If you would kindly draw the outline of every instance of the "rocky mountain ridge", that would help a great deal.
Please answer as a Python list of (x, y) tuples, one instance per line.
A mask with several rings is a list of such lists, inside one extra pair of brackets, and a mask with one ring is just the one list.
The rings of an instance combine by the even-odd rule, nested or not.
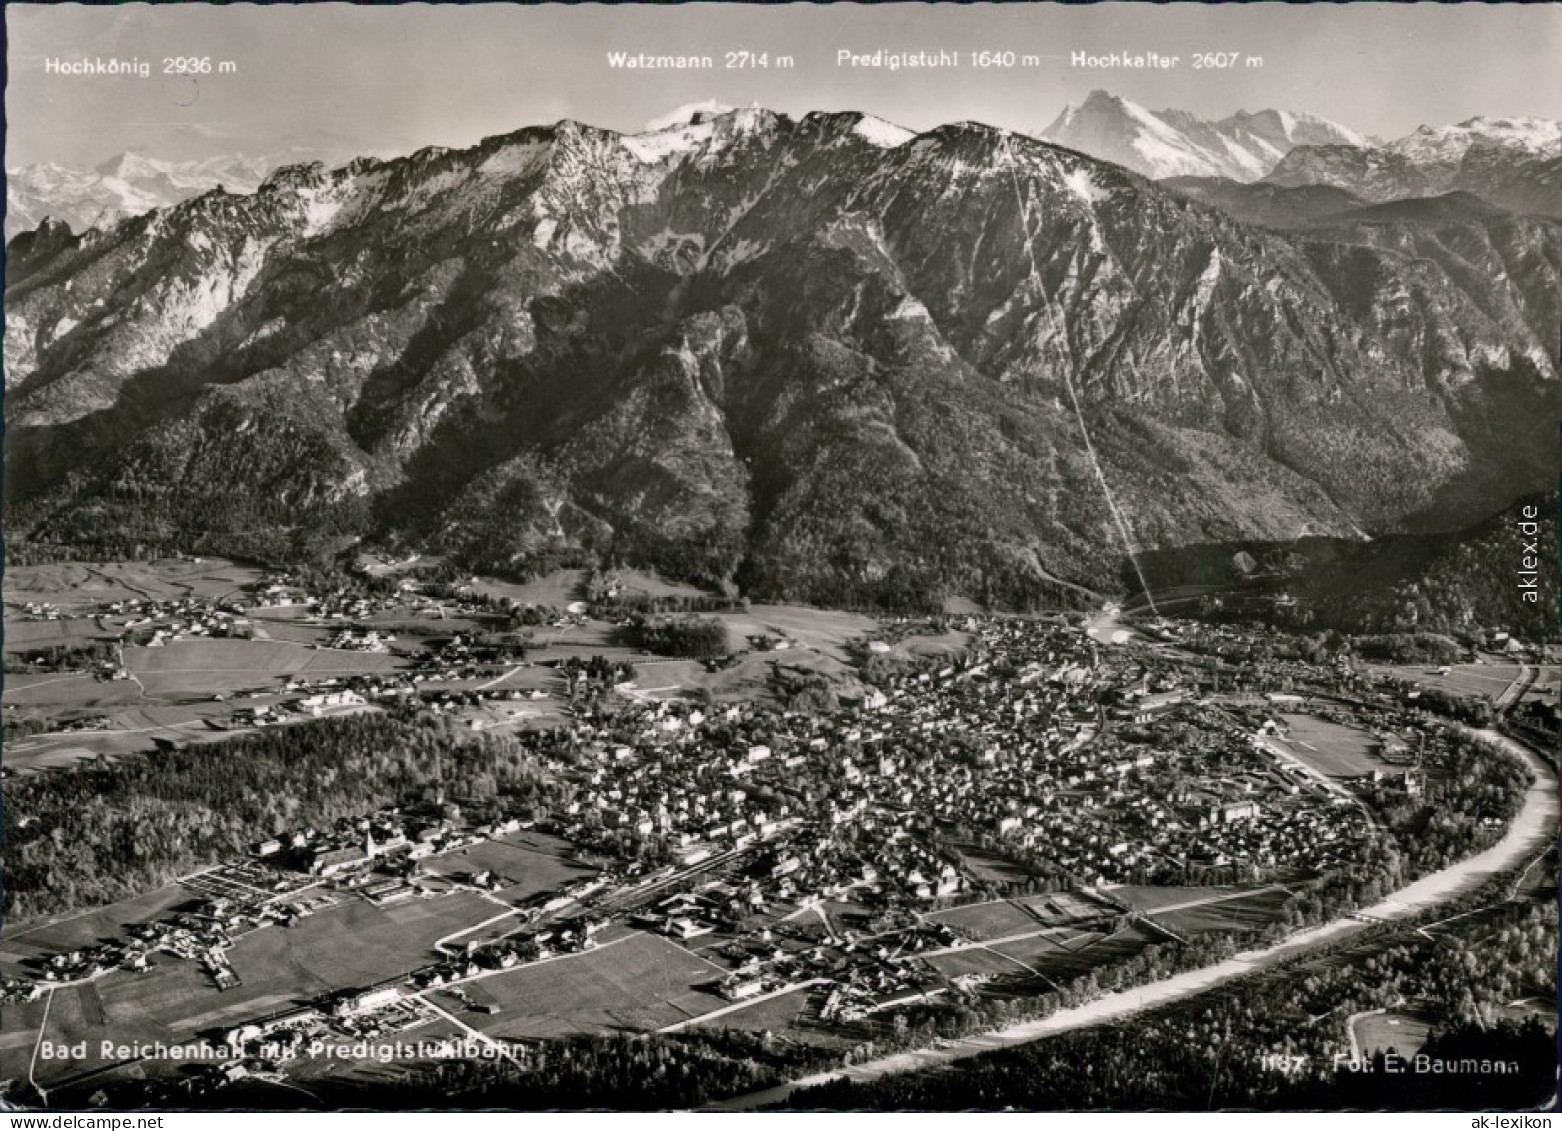
[[(1066, 581), (1115, 588), (1126, 550), (1099, 487), (1109, 482), (1137, 547), (1461, 527), (1545, 482), (1560, 397), (1552, 346), (1562, 325), (1562, 231), (1550, 222), (1507, 216), (1432, 234), (1412, 222), (1387, 224), (1372, 242), (1303, 238), (1247, 226), (1111, 165), (975, 122), (915, 134), (856, 113), (782, 116), (748, 108), (626, 136), (568, 121), (397, 160), (279, 169), (251, 196), (217, 192), (79, 236), (50, 225), (11, 241), (6, 333), (8, 526), (24, 541), (120, 549), (178, 545), (284, 557), (305, 542), (359, 534), (447, 550), (475, 568), (524, 572), (578, 553), (615, 557), (769, 596), (900, 608), (953, 594), (1023, 605), (1061, 596)], [(1086, 447), (1071, 403), (1076, 393), (1094, 448)]]
[(1542, 119), (1477, 117), (1450, 127), (1425, 127), (1384, 146), (1301, 145), (1285, 155), (1263, 180), (1282, 187), (1332, 186), (1376, 204), (1411, 197), (1430, 197), (1458, 191), (1471, 193), (1509, 211), (1562, 218), (1562, 123)]
[(48, 219), (63, 223), (78, 233), (90, 227), (108, 227), (123, 219), (167, 207), (219, 187), (235, 193), (252, 193), (273, 169), (305, 161), (330, 159), (330, 155), (314, 150), (294, 149), (258, 156), (227, 154), (196, 161), (166, 161), (126, 152), (90, 168), (77, 168), (49, 161), (7, 169), (5, 239), (36, 228)]

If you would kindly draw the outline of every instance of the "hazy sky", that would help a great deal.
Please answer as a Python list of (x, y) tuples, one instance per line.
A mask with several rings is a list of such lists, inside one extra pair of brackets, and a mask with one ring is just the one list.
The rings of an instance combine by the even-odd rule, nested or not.
[[(339, 4), (261, 7), (28, 5), (8, 4), (7, 166), (48, 160), (93, 165), (123, 150), (176, 159), (304, 146), (348, 152), (404, 152), (427, 144), (466, 145), (488, 135), (567, 117), (629, 131), (678, 104), (709, 99), (800, 114), (813, 109), (861, 109), (917, 129), (966, 118), (1037, 133), (1065, 106), (1099, 87), (1157, 109), (1177, 106), (1209, 117), (1269, 107), (1310, 111), (1385, 138), (1478, 115), (1562, 117), (1562, 89), (1554, 67), (1562, 55), (1562, 7), (1498, 5), (1055, 5), (947, 6), (915, 4), (745, 7), (726, 3), (659, 7), (594, 6), (354, 7)], [(961, 52), (959, 70), (890, 71), (838, 67), (836, 52), (882, 49)], [(609, 50), (715, 55), (715, 71), (610, 70)], [(1172, 70), (1095, 70), (1072, 67), (1070, 55), (1077, 51), (1182, 55)], [(136, 59), (151, 65), (149, 77), (45, 74), (49, 60)], [(985, 48), (1040, 56), (1038, 67), (973, 69), (964, 53)], [(1191, 54), (1218, 51), (1263, 58), (1262, 68), (1194, 71)], [(194, 78), (162, 75), (164, 58), (210, 57), (215, 73)], [(768, 51), (769, 70), (720, 70), (726, 50)]]

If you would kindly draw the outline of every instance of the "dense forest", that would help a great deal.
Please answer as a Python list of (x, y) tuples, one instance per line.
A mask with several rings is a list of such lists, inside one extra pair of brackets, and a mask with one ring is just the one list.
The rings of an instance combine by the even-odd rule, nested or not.
[(408, 1105), (418, 1096), (439, 1095), (441, 1106), (464, 1108), (518, 1108), (526, 1110), (592, 1109), (641, 1111), (694, 1107), (715, 1099), (770, 1087), (796, 1076), (828, 1066), (836, 1059), (828, 1050), (777, 1038), (768, 1032), (755, 1034), (732, 1029), (665, 1035), (612, 1034), (546, 1042), (535, 1048), (522, 1068), (502, 1062), (442, 1062), (408, 1083)]
[(385, 715), (359, 715), (276, 729), (228, 741), (88, 763), (61, 772), (8, 779), (5, 786), (3, 863), (6, 882), (4, 909), (7, 920), (62, 913), (125, 898), (161, 885), (197, 867), (243, 852), (254, 841), (282, 830), (304, 828), (423, 798), (459, 801), (475, 814), (501, 808), (524, 811), (546, 803), (552, 789), (535, 756), (503, 736), (472, 737), (442, 720)]
[[(1376, 638), (1419, 641), (1409, 663), (1441, 659), (1421, 647), (1438, 637), (1465, 637), (1502, 629), (1526, 640), (1556, 640), (1560, 634), (1557, 572), (1559, 496), (1554, 493), (1523, 498), (1499, 515), (1461, 534), (1385, 537), (1369, 543), (1347, 543), (1327, 539), (1249, 546), (1242, 552), (1253, 566), (1246, 580), (1224, 552), (1213, 554), (1207, 546), (1149, 554), (1152, 589), (1193, 582), (1228, 587), (1247, 580), (1247, 590), (1202, 601), (1200, 614), (1224, 622), (1254, 618), (1297, 633), (1329, 629)], [(1277, 603), (1272, 597), (1282, 589), (1295, 600)], [(1536, 562), (1531, 575), (1522, 575), (1526, 558)]]
[(6, 674), (26, 674), (71, 671), (85, 671), (109, 662), (117, 662), (119, 651), (118, 645), (111, 641), (98, 640), (67, 644), (54, 644), (31, 647), (21, 651), (4, 653), (3, 669)]
[[(1533, 776), (1525, 765), (1502, 749), (1464, 737), (1454, 737), (1443, 765), (1432, 775), (1423, 797), (1412, 798), (1397, 790), (1382, 789), (1369, 792), (1369, 798), (1397, 839), (1397, 855), (1403, 862), (1384, 892), (1444, 867), (1487, 846), (1518, 812)], [(1488, 821), (1501, 822), (1489, 827)]]
[(713, 617), (636, 617), (630, 628), (630, 635), (636, 646), (659, 655), (700, 660), (718, 660), (726, 657), (731, 650), (730, 635), (725, 622)]

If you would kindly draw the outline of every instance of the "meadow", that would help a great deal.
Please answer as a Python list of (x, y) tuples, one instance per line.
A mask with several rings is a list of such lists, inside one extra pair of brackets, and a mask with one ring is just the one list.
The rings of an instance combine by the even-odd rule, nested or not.
[(1354, 1018), (1350, 1023), (1358, 1046), (1364, 1056), (1371, 1056), (1375, 1051), (1393, 1049), (1403, 1058), (1413, 1057), (1425, 1043), (1432, 1027), (1431, 1020), (1415, 1013), (1402, 1010), (1392, 1010), (1381, 1013), (1372, 1013)]
[(192, 597), (218, 600), (241, 597), (242, 589), (261, 580), (262, 571), (218, 558), (188, 559), (179, 558), (139, 562), (90, 563), (70, 562), (8, 567), (4, 577), (4, 598), (7, 603), (50, 603), (64, 612), (92, 605), (134, 599), (175, 600)]
[(1388, 768), (1389, 764), (1372, 753), (1373, 740), (1366, 732), (1307, 715), (1288, 715), (1281, 716), (1289, 729), (1288, 737), (1277, 740), (1296, 758), (1329, 777), (1347, 778), (1369, 773), (1375, 769)]
[(726, 971), (659, 936), (637, 933), (594, 949), (508, 971), (468, 985), (474, 999), (497, 1005), (502, 1011), (470, 1024), (495, 1037), (540, 1038), (592, 1032), (653, 1030), (719, 1009), (729, 1003), (712, 989)]
[(968, 933), (973, 940), (983, 941), (1036, 930), (1040, 926), (1036, 917), (1020, 907), (1006, 901), (997, 901), (970, 905), (930, 914), (926, 918)]
[(521, 832), (494, 839), (451, 853), (433, 857), (425, 862), (428, 872), (438, 875), (463, 879), (488, 870), (501, 885), (495, 894), (506, 902), (519, 903), (537, 895), (594, 875), (597, 869), (566, 859), (567, 845), (557, 838), (530, 832)]

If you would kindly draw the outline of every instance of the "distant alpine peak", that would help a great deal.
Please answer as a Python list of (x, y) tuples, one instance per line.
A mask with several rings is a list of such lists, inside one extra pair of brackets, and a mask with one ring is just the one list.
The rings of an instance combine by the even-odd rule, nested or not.
[(1453, 125), (1424, 126), (1387, 144), (1357, 148), (1326, 145), (1297, 146), (1266, 176), (1265, 181), (1288, 188), (1306, 185), (1326, 185), (1376, 203), (1465, 192), (1508, 212), (1562, 218), (1562, 201), (1557, 172), (1562, 163), (1562, 123), (1540, 118), (1477, 116)]
[(1103, 89), (1098, 88), (1091, 90), (1081, 105), (1081, 108), (1133, 105), (1126, 100)]
[(1392, 151), (1408, 155), (1436, 153), (1440, 156), (1457, 159), (1473, 145), (1480, 143), (1519, 147), (1540, 152), (1562, 150), (1562, 122), (1532, 117), (1496, 117), (1478, 116), (1454, 125), (1438, 127), (1424, 125), (1387, 147)]
[(1375, 144), (1374, 139), (1330, 119), (1304, 111), (1265, 109), (1254, 112), (1240, 110), (1216, 124), (1223, 125), (1251, 125), (1276, 132), (1300, 144), (1318, 144), (1310, 140), (1311, 136), (1328, 137), (1327, 144), (1348, 144), (1366, 148)]
[(122, 152), (94, 167), (94, 172), (106, 177), (116, 177), (124, 179), (151, 174), (166, 173), (170, 167), (167, 163), (160, 162), (129, 152)]
[(1371, 145), (1370, 140), (1348, 128), (1310, 113), (1281, 110), (1239, 111), (1221, 120), (1208, 120), (1190, 112), (1174, 109), (1155, 111), (1099, 88), (1090, 92), (1081, 104), (1068, 106), (1041, 135), (1045, 139), (1157, 179), (1174, 176), (1219, 176), (1241, 181), (1254, 181), (1269, 172), (1292, 147), (1308, 144)]
[(253, 193), (273, 170), (288, 165), (320, 160), (341, 161), (340, 153), (302, 147), (294, 147), (266, 154), (225, 153), (194, 160), (156, 158), (132, 151), (119, 153), (95, 165), (68, 166), (53, 162), (18, 165), (7, 170), (5, 237), (37, 227), (45, 215), (64, 220), (75, 231), (112, 225), (125, 218), (164, 208), (220, 187), (228, 192)]

